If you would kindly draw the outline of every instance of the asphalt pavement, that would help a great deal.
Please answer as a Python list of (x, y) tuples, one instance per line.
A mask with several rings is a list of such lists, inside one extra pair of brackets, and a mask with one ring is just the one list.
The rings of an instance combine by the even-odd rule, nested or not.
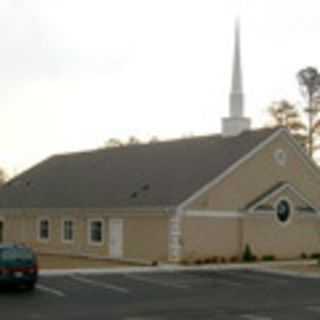
[(187, 271), (179, 272), (135, 273), (85, 275), (75, 273), (62, 276), (40, 277), (37, 287), (33, 292), (22, 290), (0, 289), (0, 320), (29, 320), (33, 319), (56, 320), (85, 320), (165, 320), (214, 319), (223, 320), (227, 319), (268, 320), (320, 319), (320, 279), (305, 279), (246, 270), (227, 270), (222, 271)]

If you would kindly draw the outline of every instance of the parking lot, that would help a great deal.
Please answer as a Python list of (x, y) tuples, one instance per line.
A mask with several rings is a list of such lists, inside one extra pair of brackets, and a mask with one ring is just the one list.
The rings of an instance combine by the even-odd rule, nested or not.
[(282, 319), (320, 319), (320, 279), (303, 279), (269, 274), (256, 271), (240, 270), (231, 271), (202, 271), (131, 273), (98, 275), (90, 275), (76, 274), (61, 276), (41, 277), (35, 292), (16, 290), (0, 290), (0, 319), (16, 320), (41, 319), (55, 320), (84, 319), (96, 320), (109, 319), (129, 320), (222, 319), (236, 319), (259, 320)]

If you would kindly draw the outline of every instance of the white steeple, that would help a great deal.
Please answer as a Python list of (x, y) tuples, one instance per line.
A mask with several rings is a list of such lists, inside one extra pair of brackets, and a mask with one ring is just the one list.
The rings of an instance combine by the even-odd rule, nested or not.
[(223, 135), (228, 136), (237, 135), (241, 133), (242, 131), (250, 129), (250, 119), (244, 117), (244, 95), (242, 91), (242, 73), (241, 62), (240, 39), (240, 23), (238, 18), (235, 24), (235, 35), (234, 54), (233, 61), (232, 80), (231, 91), (229, 99), (229, 117), (223, 119), (222, 126)]

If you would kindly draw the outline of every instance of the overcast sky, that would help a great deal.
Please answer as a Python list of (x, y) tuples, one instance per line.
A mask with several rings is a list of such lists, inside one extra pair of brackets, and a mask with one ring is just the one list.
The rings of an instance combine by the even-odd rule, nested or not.
[(192, 133), (196, 135), (220, 132), (222, 117), (228, 114), (228, 98), (231, 81), (234, 21), (237, 14), (241, 17), (242, 54), (246, 100), (246, 115), (252, 117), (253, 127), (259, 127), (269, 122), (266, 110), (272, 101), (285, 98), (294, 102), (301, 101), (295, 75), (298, 70), (309, 65), (320, 67), (320, 35), (319, 0), (290, 1), (268, 0), (250, 0), (244, 1), (224, 0), (38, 0), (0, 0), (0, 113), (1, 117), (0, 138), (0, 165), (12, 173), (21, 171), (53, 154), (100, 147), (111, 137), (125, 139), (132, 134), (145, 141), (155, 135), (162, 139), (181, 136)]

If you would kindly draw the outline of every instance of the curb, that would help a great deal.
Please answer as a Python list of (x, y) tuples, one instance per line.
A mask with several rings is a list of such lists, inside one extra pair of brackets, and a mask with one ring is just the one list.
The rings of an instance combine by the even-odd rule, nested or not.
[[(40, 270), (38, 275), (47, 277), (54, 276), (61, 276), (79, 274), (87, 275), (102, 274), (115, 274), (138, 273), (148, 273), (171, 272), (198, 271), (212, 271), (235, 270), (255, 270), (263, 272), (275, 273), (284, 275), (299, 276), (302, 274), (298, 272), (272, 270), (268, 268), (274, 266), (297, 265), (313, 265), (317, 263), (317, 260), (309, 260), (307, 261), (271, 262), (249, 263), (230, 264), (220, 265), (209, 265), (191, 266), (171, 265), (167, 265), (140, 267), (124, 267), (106, 268), (70, 269), (41, 270)], [(319, 278), (320, 274), (315, 277)], [(311, 278), (311, 274), (307, 276)]]
[(263, 273), (267, 273), (277, 275), (286, 276), (294, 278), (309, 279), (320, 279), (320, 273), (316, 273), (312, 272), (308, 273), (304, 272), (293, 271), (281, 270), (274, 270), (262, 267), (261, 268), (257, 268), (256, 271)]

